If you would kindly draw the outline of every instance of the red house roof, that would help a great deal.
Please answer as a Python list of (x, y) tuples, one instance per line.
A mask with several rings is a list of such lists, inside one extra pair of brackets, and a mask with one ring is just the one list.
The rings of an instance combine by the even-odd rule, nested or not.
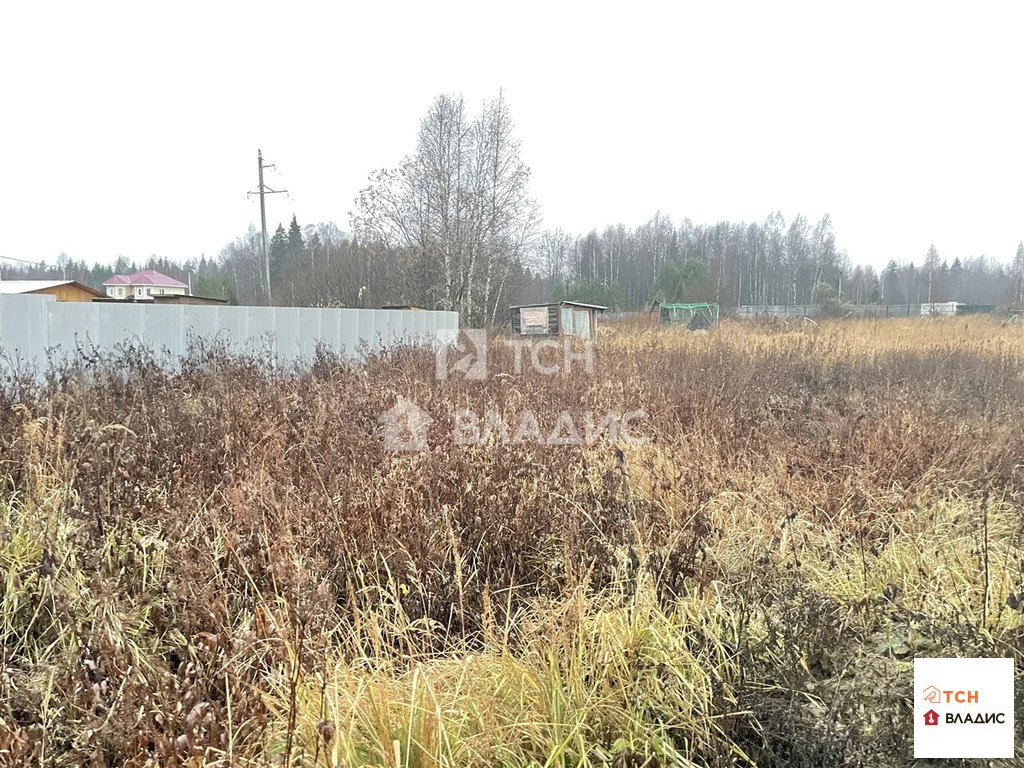
[(127, 276), (121, 275), (115, 275), (102, 285), (137, 285), (188, 288), (186, 284), (163, 274), (155, 270), (143, 270)]

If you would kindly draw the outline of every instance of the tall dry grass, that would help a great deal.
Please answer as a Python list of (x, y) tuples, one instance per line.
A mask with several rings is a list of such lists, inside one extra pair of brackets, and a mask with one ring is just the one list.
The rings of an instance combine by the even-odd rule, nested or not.
[[(50, 372), (44, 384), (27, 377), (5, 381), (0, 409), (0, 636), (0, 765), (319, 765), (444, 766), (907, 765), (911, 754), (910, 664), (916, 655), (1012, 655), (1020, 659), (1024, 601), (1020, 490), (1024, 463), (1024, 335), (1019, 328), (975, 319), (724, 325), (713, 333), (690, 334), (632, 323), (602, 329), (593, 373), (515, 374), (510, 350), (495, 342), (486, 381), (436, 380), (432, 353), (398, 348), (354, 368), (324, 350), (307, 371), (286, 371), (199, 345), (171, 374), (137, 348)], [(455, 445), (451, 414), (462, 408), (499, 411), (513, 428), (527, 408), (548, 432), (561, 412), (646, 411), (646, 445)], [(400, 397), (410, 398), (433, 416), (427, 453), (387, 453), (377, 418)]]

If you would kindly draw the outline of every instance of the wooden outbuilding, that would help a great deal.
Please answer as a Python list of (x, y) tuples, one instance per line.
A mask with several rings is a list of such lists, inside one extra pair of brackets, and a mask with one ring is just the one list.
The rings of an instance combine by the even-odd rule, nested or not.
[(169, 305), (202, 305), (219, 306), (228, 304), (226, 299), (185, 294), (163, 294), (137, 299), (133, 294), (124, 299), (112, 298), (108, 296), (93, 299), (93, 301), (100, 303), (134, 304)]
[(605, 311), (608, 307), (569, 301), (561, 301), (542, 304), (514, 306), (510, 308), (512, 330), (515, 335), (530, 336), (571, 336), (585, 338), (595, 338), (597, 325), (597, 313)]
[(58, 302), (90, 302), (96, 298), (102, 298), (105, 294), (79, 282), (71, 280), (0, 280), (0, 294), (16, 294), (49, 295), (54, 296)]

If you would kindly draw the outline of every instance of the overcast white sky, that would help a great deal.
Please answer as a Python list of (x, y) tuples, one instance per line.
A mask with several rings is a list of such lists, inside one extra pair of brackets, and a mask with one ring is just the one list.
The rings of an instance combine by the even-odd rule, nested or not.
[(333, 219), (346, 230), (354, 198), (372, 169), (393, 165), (413, 147), (420, 117), (439, 92), (461, 93), (472, 107), (505, 89), (548, 227), (580, 232), (612, 223), (641, 224), (659, 210), (678, 220), (760, 219), (773, 210), (816, 218), (831, 212), (839, 243), (855, 261), (882, 266), (890, 258), (920, 260), (932, 241), (945, 258), (982, 254), (1009, 261), (1024, 233), (1024, 3), (698, 3), (280, 3), (218, 3), (6, 3), (0, 14), (0, 256), (51, 260), (62, 250), (77, 259), (212, 256), (259, 217), (258, 203), (244, 198), (256, 185), (256, 148), (279, 170), (267, 182), (292, 193), (269, 199), (269, 226), (297, 214), (301, 224)]

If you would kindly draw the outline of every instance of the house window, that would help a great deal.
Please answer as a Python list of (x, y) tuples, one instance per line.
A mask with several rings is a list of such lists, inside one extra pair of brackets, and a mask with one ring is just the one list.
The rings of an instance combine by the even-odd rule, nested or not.
[(147, 288), (146, 290), (146, 294), (149, 296), (152, 296), (152, 290), (151, 288)]

